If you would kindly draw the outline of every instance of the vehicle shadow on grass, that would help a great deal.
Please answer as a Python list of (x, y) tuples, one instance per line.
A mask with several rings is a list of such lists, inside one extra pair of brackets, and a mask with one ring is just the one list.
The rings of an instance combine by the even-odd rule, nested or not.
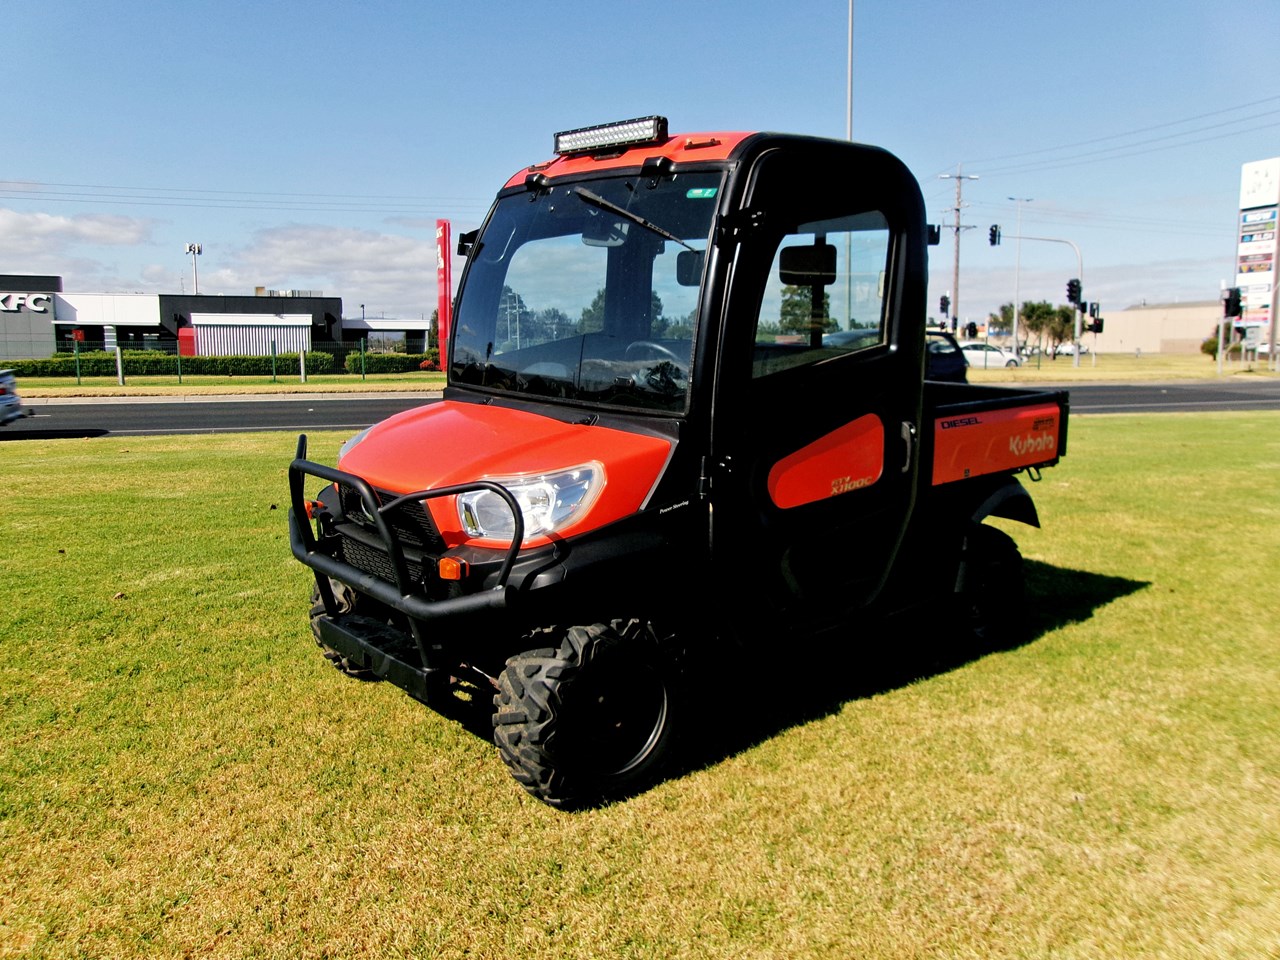
[[(768, 740), (789, 729), (838, 713), (846, 703), (884, 694), (957, 669), (986, 656), (1027, 647), (1058, 628), (1090, 619), (1099, 608), (1151, 585), (1147, 582), (1026, 561), (1026, 626), (1019, 637), (1011, 641), (980, 640), (957, 626), (955, 617), (937, 613), (937, 608), (901, 613), (887, 619), (849, 644), (836, 634), (814, 640), (818, 648), (798, 656), (791, 665), (771, 664), (766, 672), (733, 680), (718, 676), (716, 686), (728, 690), (746, 688), (730, 684), (753, 683), (757, 689), (750, 711), (740, 711), (732, 725), (718, 721), (714, 705), (695, 719), (685, 743), (685, 760), (674, 777), (712, 766)], [(769, 685), (768, 691), (759, 689), (761, 682)]]
[[(1150, 586), (1145, 582), (1026, 561), (1026, 627), (1014, 641), (981, 641), (959, 627), (956, 616), (935, 604), (923, 610), (896, 614), (869, 628), (860, 623), (815, 637), (761, 638), (707, 661), (690, 663), (688, 694), (678, 706), (684, 716), (679, 748), (663, 779), (671, 780), (710, 767), (771, 739), (789, 729), (838, 713), (847, 703), (884, 694), (951, 671), (989, 655), (1024, 648), (1063, 626), (1088, 620), (1101, 607)], [(492, 689), (480, 678), (458, 677), (450, 695), (433, 704), (435, 710), (482, 740), (492, 741)]]

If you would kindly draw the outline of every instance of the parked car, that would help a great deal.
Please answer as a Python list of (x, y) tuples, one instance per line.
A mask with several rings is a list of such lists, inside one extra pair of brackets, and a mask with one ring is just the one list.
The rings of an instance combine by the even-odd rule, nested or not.
[[(1053, 352), (1057, 356), (1073, 356), (1075, 351), (1075, 345), (1071, 342), (1064, 342), (1057, 345)], [(1088, 346), (1081, 342), (1080, 347), (1081, 355), (1088, 353)]]
[(0, 370), (0, 427), (28, 415), (32, 412), (24, 408), (16, 389), (16, 380), (12, 370)]
[(984, 368), (1016, 367), (1021, 365), (1021, 360), (1013, 352), (1004, 350), (990, 343), (979, 341), (966, 341), (959, 344), (971, 367)]
[(958, 382), (967, 382), (966, 370), (968, 362), (958, 343), (951, 334), (941, 330), (926, 330), (926, 379), (935, 381)]

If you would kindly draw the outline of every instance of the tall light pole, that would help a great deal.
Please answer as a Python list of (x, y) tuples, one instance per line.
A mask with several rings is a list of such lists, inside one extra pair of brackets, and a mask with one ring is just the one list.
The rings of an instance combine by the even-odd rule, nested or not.
[(852, 126), (853, 106), (852, 95), (853, 73), (853, 34), (854, 0), (848, 0), (847, 54), (846, 140), (852, 140)]
[(192, 258), (193, 276), (193, 285), (195, 294), (199, 294), (198, 285), (198, 277), (196, 257), (202, 253), (202, 248), (200, 243), (187, 243), (184, 248), (184, 252), (190, 254)]
[(960, 236), (962, 228), (960, 220), (962, 205), (962, 185), (964, 180), (978, 180), (978, 176), (961, 174), (961, 165), (957, 164), (957, 174), (941, 174), (938, 179), (954, 179), (956, 183), (956, 192), (955, 205), (953, 209), (954, 221), (953, 227), (954, 233), (954, 247), (953, 284), (951, 294), (951, 312), (952, 322), (951, 326), (953, 333), (958, 327), (960, 313), (958, 305), (959, 301)]
[[(853, 74), (853, 30), (854, 0), (848, 0), (847, 41), (846, 140), (853, 140), (852, 128), (853, 106), (852, 94)], [(846, 231), (846, 310), (849, 330), (853, 328), (854, 322), (852, 307), (852, 234)]]
[(1018, 325), (1020, 306), (1020, 291), (1019, 287), (1020, 275), (1021, 227), (1022, 204), (1032, 202), (1033, 198), (1008, 197), (1017, 204), (1017, 226), (1016, 231), (1017, 237), (1015, 263), (1015, 292), (1011, 330), (1012, 342), (1015, 354), (1019, 354), (1018, 339)]
[[(1068, 239), (1029, 236), (1025, 237), (1018, 238), (1032, 241), (1049, 242), (1068, 245), (1073, 249), (1077, 260), (1077, 278), (1083, 290), (1084, 275), (1082, 254), (1079, 245)], [(1077, 309), (1073, 309), (1074, 322), (1073, 337), (1074, 348), (1073, 353), (1073, 366), (1080, 367), (1080, 342), (1082, 334), (1082, 321), (1083, 313)]]

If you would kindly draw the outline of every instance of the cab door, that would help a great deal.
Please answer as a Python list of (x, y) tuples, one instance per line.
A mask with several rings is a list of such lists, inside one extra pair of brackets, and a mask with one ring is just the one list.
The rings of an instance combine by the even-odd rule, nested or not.
[(750, 599), (750, 610), (782, 616), (788, 622), (816, 622), (839, 617), (876, 599), (895, 558), (914, 504), (922, 382), (924, 319), (924, 226), (917, 185), (897, 161), (883, 152), (849, 145), (797, 140), (762, 153), (749, 167), (742, 188), (742, 207), (720, 327), (720, 363), (714, 388), (712, 436), (712, 552), (725, 589)]

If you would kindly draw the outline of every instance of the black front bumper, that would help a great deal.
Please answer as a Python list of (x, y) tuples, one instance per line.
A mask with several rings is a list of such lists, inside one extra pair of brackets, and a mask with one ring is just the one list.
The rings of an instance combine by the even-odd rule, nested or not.
[[(419, 491), (384, 501), (364, 478), (306, 459), (306, 435), (299, 437), (297, 453), (289, 468), (291, 506), (288, 515), (292, 555), (312, 570), (326, 614), (315, 619), (319, 641), (426, 702), (432, 690), (456, 668), (456, 659), (445, 652), (443, 621), (449, 621), (448, 633), (457, 636), (460, 623), (473, 628), (477, 620), (498, 616), (510, 607), (517, 593), (510, 583), (523, 535), (523, 518), (514, 497), (501, 485), (485, 481)], [(481, 489), (488, 489), (504, 499), (514, 516), (514, 536), (491, 583), (474, 592), (439, 598), (428, 597), (423, 578), (429, 575), (430, 557), (409, 563), (403, 542), (389, 516), (400, 506)], [(310, 520), (304, 488), (310, 476), (347, 487), (357, 492), (364, 515), (371, 523), (389, 564), (390, 579), (362, 570), (340, 557), (339, 537), (318, 538)], [(376, 619), (342, 611), (334, 595), (330, 577), (404, 615), (408, 625), (407, 633)]]

